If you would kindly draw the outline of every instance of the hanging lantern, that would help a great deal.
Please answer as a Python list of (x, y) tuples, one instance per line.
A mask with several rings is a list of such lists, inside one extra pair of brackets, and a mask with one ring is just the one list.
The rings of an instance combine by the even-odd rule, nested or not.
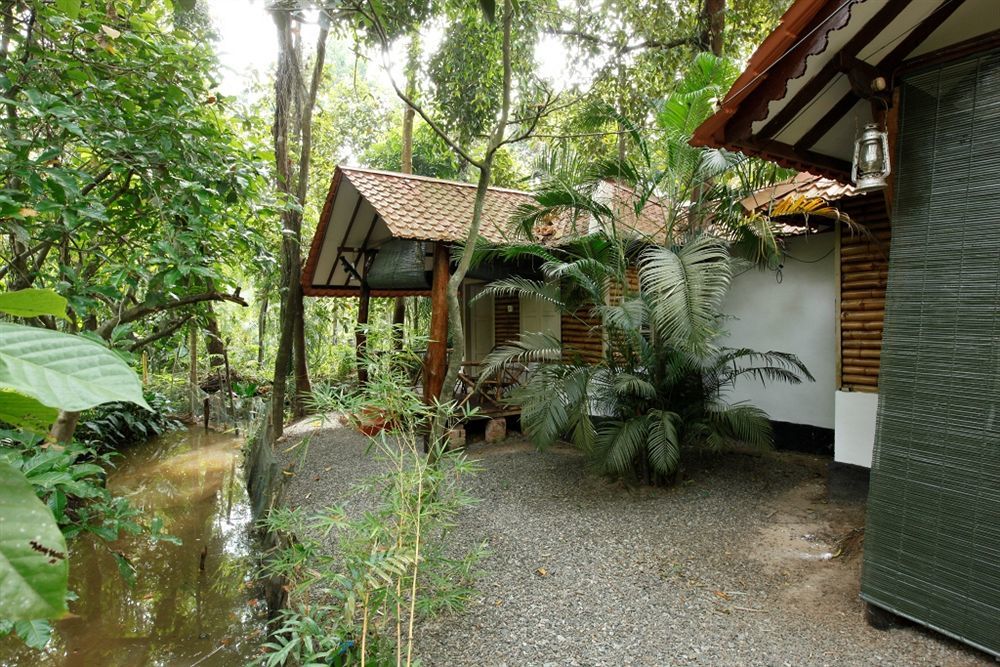
[(887, 178), (890, 172), (888, 141), (887, 133), (879, 128), (876, 123), (869, 123), (865, 127), (861, 135), (856, 141), (852, 169), (852, 178), (855, 184), (856, 191), (863, 193), (885, 189), (887, 185)]

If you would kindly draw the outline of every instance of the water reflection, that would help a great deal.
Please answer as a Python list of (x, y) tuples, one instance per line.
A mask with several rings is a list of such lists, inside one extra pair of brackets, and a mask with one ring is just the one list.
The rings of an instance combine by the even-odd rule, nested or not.
[(133, 504), (164, 520), (164, 530), (184, 541), (180, 546), (165, 542), (153, 544), (147, 539), (126, 538), (112, 545), (132, 562), (136, 570), (136, 586), (130, 589), (120, 576), (117, 563), (106, 545), (84, 536), (72, 543), (70, 587), (80, 598), (71, 607), (74, 617), (58, 622), (50, 647), (44, 655), (26, 650), (9, 637), (0, 644), (0, 665), (9, 666), (48, 665), (90, 667), (190, 666), (196, 663), (203, 666), (243, 665), (256, 651), (263, 627), (262, 610), (252, 605), (252, 590), (248, 590), (251, 548), (247, 528), (251, 518), (238, 463), (240, 440), (230, 436), (194, 429), (165, 436), (128, 450), (107, 482), (115, 494), (128, 496)]

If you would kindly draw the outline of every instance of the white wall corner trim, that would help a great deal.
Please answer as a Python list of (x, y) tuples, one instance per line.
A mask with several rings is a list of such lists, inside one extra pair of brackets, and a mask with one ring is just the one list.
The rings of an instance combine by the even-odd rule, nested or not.
[(878, 394), (872, 393), (836, 391), (836, 407), (835, 448), (834, 457), (837, 462), (861, 466), (870, 468), (872, 461), (878, 403)]

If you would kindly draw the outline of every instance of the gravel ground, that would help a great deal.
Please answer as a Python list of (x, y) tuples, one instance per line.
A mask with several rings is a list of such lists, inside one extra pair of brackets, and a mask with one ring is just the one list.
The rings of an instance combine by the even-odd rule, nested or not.
[[(476, 582), (478, 594), (463, 614), (423, 622), (416, 649), (425, 666), (701, 665), (996, 665), (996, 661), (939, 635), (912, 626), (881, 633), (866, 626), (858, 593), (861, 548), (856, 539), (841, 540), (863, 524), (863, 505), (829, 505), (825, 500), (825, 459), (779, 452), (758, 456), (740, 453), (686, 461), (685, 481), (673, 489), (630, 489), (589, 475), (579, 454), (567, 447), (539, 453), (523, 440), (511, 439), (499, 445), (471, 444), (468, 455), (481, 461), (483, 471), (470, 480), (470, 491), (483, 502), (466, 512), (454, 537), (462, 546), (487, 541), (490, 553)], [(355, 481), (377, 469), (365, 452), (365, 438), (345, 428), (302, 422), (289, 430), (286, 440), (312, 434), (307, 452), (286, 454), (299, 459), (298, 473), (289, 479), (284, 498), (286, 505), (319, 509), (338, 501)]]

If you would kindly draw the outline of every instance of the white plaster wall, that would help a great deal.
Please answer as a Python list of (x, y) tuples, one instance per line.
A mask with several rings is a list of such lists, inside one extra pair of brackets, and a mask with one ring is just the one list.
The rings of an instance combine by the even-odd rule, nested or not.
[(795, 353), (817, 380), (796, 385), (777, 383), (762, 385), (759, 381), (744, 379), (725, 397), (730, 402), (747, 401), (765, 410), (773, 420), (829, 428), (835, 428), (835, 277), (834, 234), (826, 233), (806, 238), (796, 238), (789, 242), (780, 285), (773, 271), (750, 270), (735, 277), (722, 309), (730, 318), (725, 324), (729, 334), (720, 342), (728, 347), (747, 347), (761, 351), (778, 351)]
[(871, 468), (878, 402), (878, 394), (870, 393), (836, 391), (836, 408), (835, 450), (834, 455), (835, 461)]

